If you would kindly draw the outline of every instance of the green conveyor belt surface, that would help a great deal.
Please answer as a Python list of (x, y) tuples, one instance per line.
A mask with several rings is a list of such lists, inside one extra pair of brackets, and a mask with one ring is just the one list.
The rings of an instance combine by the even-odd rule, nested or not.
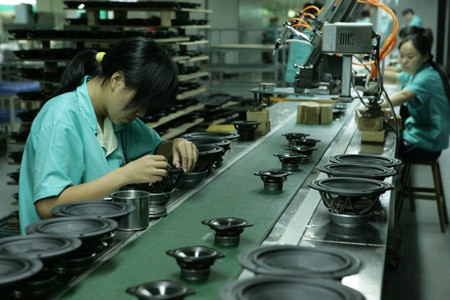
[[(126, 246), (119, 252), (63, 296), (63, 299), (131, 299), (135, 297), (125, 292), (126, 288), (150, 281), (168, 279), (186, 283), (196, 290), (196, 294), (187, 298), (208, 300), (220, 299), (220, 290), (239, 275), (242, 270), (237, 261), (237, 255), (242, 251), (257, 247), (262, 243), (290, 202), (340, 130), (346, 120), (336, 121), (329, 125), (313, 125), (296, 124), (295, 117), (290, 117), (283, 126), (275, 130), (253, 149), (231, 164), (213, 180), (135, 240)], [(318, 150), (313, 153), (309, 161), (301, 166), (299, 171), (288, 177), (281, 191), (277, 192), (264, 190), (262, 180), (253, 174), (264, 169), (279, 169), (281, 164), (275, 153), (285, 152), (288, 142), (282, 134), (290, 132), (307, 132), (313, 138), (322, 140), (317, 145)], [(224, 253), (226, 257), (216, 260), (212, 266), (209, 280), (199, 283), (186, 282), (180, 277), (180, 270), (174, 258), (165, 254), (166, 250), (195, 245), (203, 245), (215, 248)], [(245, 219), (255, 225), (244, 230), (238, 247), (222, 247), (214, 245), (214, 237), (208, 227), (200, 222), (215, 217), (237, 217)], [(296, 106), (291, 107), (293, 112)]]

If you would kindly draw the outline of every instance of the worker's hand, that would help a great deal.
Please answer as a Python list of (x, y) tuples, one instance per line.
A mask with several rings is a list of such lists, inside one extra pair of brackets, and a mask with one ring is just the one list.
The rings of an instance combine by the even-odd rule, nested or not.
[(158, 181), (162, 181), (168, 174), (169, 168), (170, 170), (170, 165), (166, 158), (162, 155), (146, 155), (142, 157), (129, 163), (123, 167), (127, 181), (134, 184), (147, 183), (153, 183)]
[(190, 173), (195, 166), (198, 158), (198, 150), (196, 146), (191, 142), (185, 139), (181, 138), (177, 138), (172, 141), (173, 165), (177, 168), (182, 168), (185, 173)]

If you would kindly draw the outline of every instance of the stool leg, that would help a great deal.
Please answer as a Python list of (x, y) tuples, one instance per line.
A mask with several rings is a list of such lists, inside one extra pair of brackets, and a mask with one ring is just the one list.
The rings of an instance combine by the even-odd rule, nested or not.
[(408, 192), (410, 189), (409, 197), (410, 209), (411, 211), (415, 211), (416, 207), (415, 206), (415, 193), (413, 185), (412, 187), (411, 170), (411, 165), (408, 171), (409, 171), (409, 176), (407, 184), (406, 189)]
[(442, 199), (442, 205), (443, 209), (444, 217), (445, 224), (449, 224), (448, 212), (447, 209), (445, 197), (445, 193), (443, 188), (441, 171), (440, 170), (440, 166), (438, 162), (437, 167), (437, 174), (439, 178), (439, 182), (440, 192)]
[(403, 204), (404, 198), (404, 194), (407, 189), (408, 181), (409, 183), (410, 171), (410, 165), (405, 163), (402, 175), (400, 179), (400, 189), (398, 190), (396, 200), (397, 198), (396, 211), (396, 216), (397, 222), (399, 221)]
[(442, 190), (440, 173), (438, 164), (433, 164), (432, 167), (434, 185), (436, 192), (436, 201), (438, 210), (439, 222), (440, 222), (441, 232), (445, 232), (445, 220), (443, 200), (443, 196), (441, 192)]

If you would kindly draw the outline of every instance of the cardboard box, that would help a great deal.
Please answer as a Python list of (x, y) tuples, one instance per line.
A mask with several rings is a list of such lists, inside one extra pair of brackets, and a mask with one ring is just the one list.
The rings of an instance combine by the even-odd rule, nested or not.
[(259, 110), (251, 110), (247, 111), (246, 116), (247, 121), (256, 121), (261, 123), (258, 126), (255, 131), (255, 135), (262, 136), (262, 135), (266, 135), (270, 130), (271, 129), (270, 124), (270, 116), (269, 111), (266, 107), (265, 109)]
[(364, 142), (369, 142), (384, 143), (385, 139), (385, 129), (378, 131), (361, 131), (361, 141)]
[(358, 128), (361, 131), (378, 131), (383, 130), (384, 126), (384, 116), (374, 117), (363, 117), (363, 110), (357, 110), (355, 113), (355, 117)]
[(271, 129), (271, 125), (270, 121), (266, 121), (268, 122), (262, 122), (260, 123), (255, 131), (255, 135), (260, 136), (266, 135)]
[(320, 104), (320, 124), (331, 124), (333, 121), (333, 109), (332, 104)]
[(297, 110), (297, 123), (304, 124), (319, 124), (320, 122), (320, 105), (316, 103), (303, 103), (298, 105)]
[(251, 110), (247, 111), (246, 116), (247, 121), (251, 121), (266, 122), (270, 121), (270, 119), (269, 110), (265, 108), (266, 109), (258, 110)]

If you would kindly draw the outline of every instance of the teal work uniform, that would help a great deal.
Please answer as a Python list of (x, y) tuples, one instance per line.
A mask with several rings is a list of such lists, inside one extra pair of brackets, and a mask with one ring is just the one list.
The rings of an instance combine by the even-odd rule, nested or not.
[(408, 26), (413, 26), (421, 28), (423, 27), (423, 24), (421, 18), (416, 15), (414, 15), (408, 24)]
[(431, 66), (431, 65), (427, 64), (413, 76), (411, 74), (404, 72), (398, 74), (398, 78), (404, 87), (403, 90), (409, 90), (415, 94), (415, 98), (407, 101), (406, 103), (410, 116), (405, 121), (405, 128), (403, 132), (403, 139), (408, 142), (424, 150), (436, 152), (444, 150), (449, 146), (450, 124), (450, 105), (439, 73)]
[(43, 107), (34, 121), (25, 147), (20, 171), (19, 188), (19, 216), (21, 232), (25, 235), (25, 228), (32, 223), (41, 220), (36, 211), (35, 204), (38, 200), (59, 195), (68, 187), (92, 181), (146, 154), (153, 154), (160, 143), (163, 141), (155, 131), (138, 119), (123, 125), (113, 125), (114, 133), (117, 139), (117, 148), (106, 157), (106, 151), (100, 144), (96, 136), (99, 130), (95, 112), (89, 96), (86, 83), (91, 78), (85, 77), (82, 84), (74, 91), (60, 95), (48, 101)]

